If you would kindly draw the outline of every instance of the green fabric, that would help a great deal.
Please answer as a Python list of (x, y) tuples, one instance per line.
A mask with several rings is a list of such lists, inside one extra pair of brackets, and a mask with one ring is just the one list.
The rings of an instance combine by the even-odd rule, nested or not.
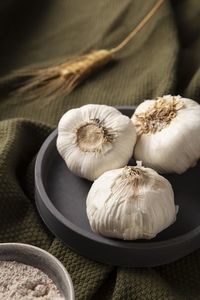
[[(115, 267), (101, 264), (80, 256), (69, 249), (54, 237), (42, 222), (35, 207), (34, 196), (34, 180), (33, 176), (35, 159), (41, 144), (56, 125), (64, 112), (73, 107), (78, 107), (87, 103), (105, 103), (111, 105), (130, 105), (139, 103), (144, 99), (158, 96), (169, 93), (183, 95), (199, 101), (200, 92), (200, 4), (199, 0), (167, 1), (156, 15), (135, 38), (118, 56), (117, 60), (88, 79), (72, 93), (64, 98), (51, 101), (41, 98), (30, 102), (24, 98), (19, 99), (0, 90), (0, 242), (21, 242), (33, 244), (49, 251), (61, 260), (67, 268), (72, 278), (77, 299), (142, 299), (200, 299), (200, 250), (176, 262), (161, 267), (136, 269)], [(8, 74), (12, 70), (27, 66), (38, 66), (49, 65), (61, 59), (83, 53), (91, 49), (110, 48), (118, 44), (141, 19), (157, 0), (142, 1), (132, 0), (103, 0), (99, 1), (87, 0), (45, 0), (41, 1), (13, 0), (0, 0), (0, 75)]]

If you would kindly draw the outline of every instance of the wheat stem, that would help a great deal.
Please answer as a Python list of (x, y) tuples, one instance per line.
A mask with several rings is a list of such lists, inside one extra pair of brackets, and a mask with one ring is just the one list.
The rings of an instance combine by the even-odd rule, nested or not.
[(108, 50), (104, 49), (95, 51), (91, 53), (77, 57), (77, 58), (54, 66), (41, 69), (31, 70), (22, 70), (16, 71), (1, 79), (0, 80), (0, 86), (4, 86), (5, 83), (16, 81), (21, 78), (20, 83), (14, 88), (15, 96), (20, 96), (25, 95), (27, 99), (31, 100), (37, 98), (45, 97), (50, 99), (54, 99), (58, 97), (62, 97), (70, 93), (78, 84), (81, 81), (95, 71), (109, 63), (115, 55), (127, 45), (134, 37), (147, 23), (159, 9), (165, 0), (158, 0), (152, 8), (141, 21), (128, 35), (122, 42), (115, 47)]
[(129, 34), (120, 44), (115, 47), (109, 50), (114, 54), (118, 52), (124, 48), (133, 38), (146, 24), (153, 16), (158, 10), (161, 7), (165, 0), (158, 0), (152, 8), (146, 15), (142, 20)]

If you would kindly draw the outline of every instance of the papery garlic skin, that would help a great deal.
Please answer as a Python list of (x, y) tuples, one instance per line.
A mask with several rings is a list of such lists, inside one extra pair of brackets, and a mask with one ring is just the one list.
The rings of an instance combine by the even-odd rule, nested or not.
[[(196, 102), (190, 99), (184, 98), (177, 96), (166, 95), (166, 96), (161, 97), (157, 100), (146, 100), (138, 106), (132, 118), (132, 120), (136, 128), (138, 136), (137, 142), (134, 151), (134, 158), (137, 160), (142, 160), (145, 166), (152, 168), (161, 173), (176, 173), (180, 174), (184, 172), (189, 168), (195, 165), (200, 157), (200, 105)], [(159, 119), (157, 122), (155, 114), (152, 117), (152, 122), (148, 116), (145, 125), (145, 115), (154, 110), (156, 104), (160, 98), (163, 103), (163, 110), (165, 108), (164, 115), (171, 100), (176, 102), (176, 104), (167, 118), (166, 119), (167, 113), (163, 118), (163, 124)], [(150, 127), (153, 129), (148, 132)], [(158, 120), (161, 115), (158, 114)]]
[(124, 115), (115, 108), (107, 105), (88, 104), (79, 108), (70, 110), (63, 115), (58, 125), (58, 130), (57, 147), (58, 151), (65, 161), (69, 169), (78, 176), (86, 178), (90, 180), (94, 180), (107, 170), (113, 169), (125, 166), (132, 156), (136, 140), (136, 131), (131, 119)]
[(169, 181), (150, 168), (138, 167), (126, 167), (108, 171), (95, 180), (87, 196), (86, 205), (87, 214), (91, 228), (95, 232), (105, 236), (127, 240), (144, 239), (150, 239), (154, 237), (160, 232), (172, 224), (176, 219), (176, 207), (174, 203), (174, 194), (171, 185)]

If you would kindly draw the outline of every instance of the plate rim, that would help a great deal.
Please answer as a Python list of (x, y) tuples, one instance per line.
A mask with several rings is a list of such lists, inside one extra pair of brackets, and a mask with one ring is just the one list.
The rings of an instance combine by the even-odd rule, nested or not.
[[(37, 187), (37, 191), (41, 199), (45, 199), (45, 203), (43, 202), (53, 216), (60, 222), (71, 230), (77, 233), (85, 238), (105, 245), (119, 248), (120, 247), (128, 249), (146, 250), (148, 248), (152, 250), (155, 248), (158, 249), (173, 246), (193, 239), (200, 234), (200, 225), (186, 233), (180, 235), (176, 237), (161, 241), (152, 242), (150, 240), (143, 242), (133, 240), (131, 241), (122, 240), (118, 240), (107, 237), (100, 236), (104, 238), (101, 242), (95, 238), (96, 233), (91, 233), (81, 228), (64, 217), (60, 211), (54, 206), (47, 194), (45, 188), (43, 184), (42, 173), (42, 167), (43, 159), (44, 155), (48, 148), (50, 144), (54, 142), (58, 133), (57, 127), (45, 140), (42, 145), (39, 151), (36, 159), (35, 168), (35, 184)], [(134, 110), (136, 106), (115, 106), (115, 108), (120, 109), (129, 109)]]

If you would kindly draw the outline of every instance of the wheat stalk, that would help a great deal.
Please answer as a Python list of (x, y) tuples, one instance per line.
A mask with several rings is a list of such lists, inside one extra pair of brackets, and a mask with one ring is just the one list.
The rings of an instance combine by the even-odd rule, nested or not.
[(5, 77), (0, 80), (0, 87), (7, 83), (20, 80), (20, 82), (14, 89), (15, 96), (21, 96), (25, 95), (27, 99), (31, 99), (44, 97), (52, 99), (65, 96), (71, 92), (78, 84), (81, 81), (93, 72), (109, 63), (117, 53), (125, 47), (133, 38), (146, 24), (158, 10), (164, 2), (166, 0), (158, 0), (152, 8), (141, 21), (120, 44), (109, 50), (98, 50), (54, 66), (41, 69), (31, 69), (33, 70), (26, 69), (18, 70)]

